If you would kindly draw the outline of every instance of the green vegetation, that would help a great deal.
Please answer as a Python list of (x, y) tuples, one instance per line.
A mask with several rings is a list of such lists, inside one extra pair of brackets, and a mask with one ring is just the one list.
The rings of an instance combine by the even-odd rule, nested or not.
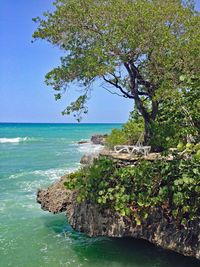
[[(172, 100), (167, 98), (160, 106), (158, 114), (159, 114), (155, 120), (150, 122), (151, 136), (149, 143), (152, 147), (152, 150), (158, 152), (162, 151), (166, 151), (170, 148), (176, 147), (180, 142), (186, 145), (188, 143), (196, 143), (200, 142), (200, 77), (197, 75), (191, 78), (181, 77), (181, 79), (184, 79), (187, 85), (177, 97)], [(115, 145), (122, 144), (135, 144), (139, 137), (142, 132), (144, 132), (144, 122), (142, 117), (135, 109), (131, 114), (129, 121), (124, 125), (122, 130), (113, 130), (110, 136), (107, 137), (107, 146), (110, 148)]]
[(105, 146), (109, 148), (110, 149), (114, 149), (112, 148), (116, 145), (128, 144), (129, 142), (129, 140), (126, 134), (123, 130), (118, 129), (114, 129), (110, 132), (112, 133), (108, 136), (106, 138)]
[[(64, 91), (69, 90), (70, 86), (76, 82), (83, 87), (83, 94), (63, 111), (63, 115), (73, 113), (80, 121), (81, 111), (87, 114), (87, 104), (88, 96), (95, 81), (102, 79), (109, 90), (113, 90), (118, 94), (133, 101), (136, 108), (144, 120), (145, 132), (144, 143), (148, 143), (152, 135), (151, 122), (156, 120), (161, 113), (166, 102), (172, 104), (176, 98), (179, 102), (179, 96), (186, 91), (192, 95), (185, 79), (180, 79), (183, 77), (197, 75), (200, 71), (200, 24), (199, 13), (195, 11), (192, 0), (127, 0), (86, 0), (55, 0), (55, 12), (43, 13), (44, 18), (37, 18), (33, 20), (39, 23), (38, 29), (34, 33), (32, 37), (44, 39), (66, 52), (65, 56), (61, 58), (61, 65), (49, 72), (46, 76), (46, 84), (52, 86), (56, 92), (55, 99), (60, 99)], [(156, 128), (159, 122), (152, 127)]]
[(182, 80), (183, 78), (188, 85), (182, 91), (173, 101), (169, 100), (164, 101), (159, 111), (159, 115), (156, 120), (151, 122), (151, 129), (152, 135), (150, 143), (154, 149), (160, 151), (167, 150), (171, 147), (175, 147), (181, 142), (185, 144), (189, 142), (190, 143), (198, 143), (200, 140), (200, 84), (200, 80), (199, 76), (191, 78), (181, 77)]
[(113, 129), (111, 133), (106, 139), (106, 144), (105, 144), (107, 147), (112, 149), (114, 145), (121, 145), (126, 144), (131, 145), (135, 145), (143, 132), (144, 134), (144, 121), (142, 117), (138, 112), (134, 110), (134, 111), (131, 112), (128, 122), (123, 125), (121, 130), (119, 129)]
[(185, 225), (188, 219), (193, 219), (200, 214), (200, 149), (200, 145), (188, 145), (186, 154), (181, 155), (176, 152), (172, 161), (162, 160), (157, 160), (153, 162), (144, 160), (140, 160), (135, 167), (130, 167), (118, 168), (116, 164), (111, 160), (107, 158), (103, 158), (96, 160), (92, 166), (83, 168), (69, 176), (69, 180), (64, 184), (68, 189), (77, 190), (77, 201), (80, 202), (86, 199), (98, 206), (100, 210), (109, 209), (120, 212), (122, 216), (126, 215), (134, 219), (139, 226), (142, 220), (148, 216), (152, 208), (158, 207), (162, 207), (169, 219), (173, 217)]
[(93, 166), (85, 168), (71, 175), (69, 181), (65, 184), (68, 189), (76, 189), (78, 194), (77, 202), (87, 199), (98, 205), (100, 209), (109, 208), (124, 215), (132, 216), (139, 225), (142, 219), (147, 217), (152, 207), (163, 207), (169, 219), (173, 217), (185, 224), (188, 218), (192, 219), (199, 214), (200, 194), (200, 153), (196, 144), (200, 141), (200, 63), (200, 13), (194, 10), (193, 0), (86, 0), (55, 0), (55, 11), (44, 13), (44, 19), (38, 18), (33, 20), (40, 24), (32, 37), (44, 39), (66, 52), (65, 56), (61, 58), (61, 65), (49, 72), (46, 76), (46, 84), (52, 86), (56, 92), (55, 96), (56, 100), (60, 99), (64, 91), (68, 90), (73, 83), (77, 83), (83, 88), (81, 96), (64, 110), (63, 114), (73, 113), (76, 118), (81, 120), (81, 113), (87, 113), (87, 101), (95, 81), (102, 79), (109, 91), (134, 101), (135, 109), (128, 122), (124, 125), (122, 130), (113, 130), (111, 134), (106, 140), (108, 148), (118, 144), (135, 144), (141, 133), (145, 131), (144, 144), (151, 144), (153, 151), (167, 151), (171, 146), (184, 150), (186, 143), (189, 156), (177, 154), (172, 161), (163, 160), (151, 162), (140, 160), (135, 168), (128, 167), (120, 169), (111, 161), (107, 159), (101, 159), (95, 162)]

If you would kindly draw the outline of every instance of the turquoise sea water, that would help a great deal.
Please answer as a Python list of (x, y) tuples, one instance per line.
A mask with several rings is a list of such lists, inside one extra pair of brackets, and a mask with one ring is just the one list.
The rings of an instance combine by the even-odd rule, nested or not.
[(200, 266), (200, 263), (194, 259), (187, 258), (172, 252), (165, 251), (141, 240), (127, 239), (115, 239), (98, 237), (96, 238), (90, 238), (73, 230), (68, 223), (65, 214), (54, 215), (40, 210), (40, 205), (36, 203), (36, 192), (38, 188), (46, 188), (51, 184), (56, 182), (64, 174), (72, 171), (80, 167), (79, 161), (82, 155), (99, 149), (101, 147), (87, 144), (77, 146), (77, 142), (83, 139), (89, 139), (92, 134), (99, 133), (110, 133), (112, 128), (120, 128), (120, 124), (15, 124), (0, 124), (0, 267), (13, 266), (25, 267), (50, 266), (54, 267), (59, 266), (110, 267), (174, 267), (192, 267)]

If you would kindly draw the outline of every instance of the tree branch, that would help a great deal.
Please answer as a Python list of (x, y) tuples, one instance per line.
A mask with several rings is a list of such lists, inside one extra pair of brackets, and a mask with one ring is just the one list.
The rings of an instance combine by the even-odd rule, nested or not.
[[(131, 67), (131, 69), (129, 65), (129, 64), (125, 62), (124, 65), (127, 70), (129, 74), (130, 80), (130, 86), (131, 92), (134, 98), (135, 102), (135, 104), (138, 109), (141, 113), (142, 115), (145, 120), (145, 124), (150, 122), (150, 115), (146, 109), (144, 105), (142, 100), (140, 99), (138, 89), (138, 85), (135, 81), (136, 77), (137, 74), (135, 69)], [(141, 91), (140, 93), (142, 93)]]
[(123, 89), (118, 83), (118, 79), (116, 78), (115, 77), (115, 82), (108, 80), (104, 75), (103, 77), (104, 81), (105, 81), (113, 86), (114, 86), (119, 89), (124, 96), (131, 99), (134, 99), (134, 96), (129, 94), (125, 91)]
[(110, 93), (114, 95), (118, 95), (117, 96), (128, 98), (124, 95), (121, 95), (116, 92), (114, 92), (110, 90), (104, 86), (103, 87), (104, 89)]

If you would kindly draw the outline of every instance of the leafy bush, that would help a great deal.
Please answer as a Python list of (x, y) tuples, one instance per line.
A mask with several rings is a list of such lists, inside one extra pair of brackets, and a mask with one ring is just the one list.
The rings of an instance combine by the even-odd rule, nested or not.
[(141, 134), (144, 133), (144, 121), (142, 117), (140, 116), (137, 121), (133, 120), (134, 119), (129, 119), (127, 123), (122, 126), (123, 128), (123, 133), (124, 131), (126, 138), (130, 141), (127, 143), (135, 145), (138, 140)]
[(117, 145), (121, 145), (126, 144), (131, 145), (136, 144), (136, 143), (140, 136), (144, 131), (144, 121), (142, 117), (142, 116), (139, 115), (137, 111), (136, 112), (135, 110), (130, 113), (130, 117), (128, 121), (123, 125), (121, 130), (119, 129), (114, 129), (112, 130), (110, 135), (106, 138), (106, 146), (109, 148), (113, 148), (113, 146)]
[(107, 208), (120, 212), (122, 216), (128, 215), (135, 220), (137, 225), (140, 225), (142, 220), (148, 216), (152, 208), (157, 207), (162, 207), (169, 219), (173, 217), (183, 224), (187, 224), (187, 218), (191, 219), (200, 214), (200, 154), (197, 150), (197, 153), (187, 160), (178, 154), (174, 155), (174, 159), (170, 161), (162, 160), (158, 160), (151, 162), (144, 160), (138, 161), (137, 166), (133, 167), (118, 168), (114, 162), (107, 158), (103, 158), (96, 160), (92, 166), (82, 169), (75, 173), (70, 175), (70, 180), (64, 184), (69, 189), (76, 189), (78, 194), (77, 201), (80, 202), (86, 199), (95, 204), (97, 204), (100, 210)]
[(182, 139), (180, 136), (180, 132), (178, 129), (178, 125), (176, 125), (172, 123), (167, 122), (166, 120), (163, 121), (159, 120), (155, 120), (157, 121), (152, 121), (150, 126), (152, 134), (152, 136), (150, 140), (150, 144), (153, 149), (153, 151), (158, 152), (162, 151), (166, 151), (170, 148), (175, 148), (177, 145), (180, 139)]
[(180, 94), (175, 96), (172, 98), (167, 99), (160, 104), (159, 111), (155, 121), (151, 121), (151, 129), (152, 137), (150, 143), (153, 148), (160, 151), (165, 150), (171, 147), (175, 147), (180, 141), (186, 144), (190, 138), (192, 142), (200, 142), (200, 100), (200, 76), (194, 77), (187, 77), (181, 76), (180, 79), (185, 81), (188, 86), (180, 89)]
[(127, 136), (123, 130), (118, 129), (114, 129), (112, 130), (110, 135), (106, 137), (106, 141), (105, 144), (107, 147), (112, 149), (114, 147), (112, 146), (126, 144), (128, 143), (128, 139)]

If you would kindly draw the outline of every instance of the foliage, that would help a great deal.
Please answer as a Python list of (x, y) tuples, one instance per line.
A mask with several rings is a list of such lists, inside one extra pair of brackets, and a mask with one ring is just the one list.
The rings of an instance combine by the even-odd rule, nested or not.
[(143, 120), (142, 116), (137, 116), (137, 117), (134, 115), (135, 111), (134, 111), (130, 113), (132, 114), (131, 115), (128, 121), (122, 126), (123, 128), (123, 130), (129, 141), (129, 144), (135, 145), (142, 133), (144, 133), (144, 118)]
[(150, 143), (152, 146), (158, 150), (166, 150), (172, 147), (176, 147), (180, 141), (185, 144), (188, 142), (200, 142), (200, 115), (200, 77), (198, 76), (188, 78), (182, 76), (181, 79), (186, 81), (187, 87), (181, 89), (179, 94), (173, 100), (169, 99), (163, 102), (160, 108), (159, 115), (156, 120), (151, 122), (151, 127), (152, 137)]
[[(44, 13), (44, 19), (38, 18), (33, 20), (39, 23), (38, 29), (34, 33), (32, 37), (44, 39), (68, 53), (61, 60), (61, 65), (49, 72), (46, 76), (46, 83), (56, 89), (56, 99), (60, 98), (62, 94), (72, 83), (76, 82), (84, 88), (84, 94), (63, 113), (77, 112), (77, 107), (86, 112), (85, 106), (87, 101), (87, 95), (94, 81), (100, 78), (104, 81), (108, 88), (112, 88), (118, 94), (135, 101), (136, 107), (145, 120), (145, 143), (149, 140), (151, 133), (148, 126), (151, 120), (155, 120), (159, 110), (159, 106), (165, 99), (172, 98), (179, 93), (179, 89), (185, 86), (185, 81), (178, 78), (182, 75), (195, 75), (199, 73), (200, 41), (200, 24), (199, 13), (195, 11), (191, 0), (137, 0), (133, 1), (117, 0), (87, 0), (55, 0), (55, 11)], [(148, 102), (149, 109), (145, 108)]]
[(106, 138), (106, 142), (105, 145), (109, 148), (113, 148), (113, 146), (118, 145), (125, 145), (123, 144), (131, 145), (135, 145), (139, 138), (142, 133), (144, 133), (144, 121), (141, 115), (135, 110), (130, 113), (130, 117), (128, 121), (123, 125), (121, 130), (119, 129), (114, 129), (112, 130), (110, 135)]
[(92, 166), (79, 170), (76, 174), (71, 174), (70, 180), (64, 184), (69, 189), (76, 189), (78, 193), (77, 201), (80, 202), (86, 199), (98, 206), (100, 210), (109, 209), (120, 212), (122, 216), (128, 216), (136, 221), (136, 225), (140, 225), (142, 220), (148, 216), (152, 208), (157, 207), (162, 207), (169, 220), (173, 217), (185, 225), (188, 219), (193, 219), (200, 214), (200, 149), (200, 145), (187, 148), (187, 153), (194, 152), (190, 159), (185, 159), (183, 155), (178, 154), (174, 155), (174, 159), (170, 161), (164, 160), (159, 160), (152, 162), (141, 159), (135, 167), (129, 167), (119, 168), (109, 158), (103, 158), (96, 160)]
[(154, 152), (166, 151), (170, 148), (172, 148), (176, 147), (178, 143), (180, 138), (180, 134), (179, 125), (177, 125), (174, 123), (169, 123), (169, 121), (164, 119), (159, 118), (158, 120), (154, 121), (151, 122), (151, 128), (152, 136), (150, 142), (151, 147), (152, 147)]
[(106, 141), (105, 143), (106, 147), (110, 148), (111, 150), (115, 145), (119, 145), (128, 144), (129, 140), (127, 137), (126, 133), (122, 130), (118, 129), (114, 129), (112, 130), (110, 135), (106, 137)]

